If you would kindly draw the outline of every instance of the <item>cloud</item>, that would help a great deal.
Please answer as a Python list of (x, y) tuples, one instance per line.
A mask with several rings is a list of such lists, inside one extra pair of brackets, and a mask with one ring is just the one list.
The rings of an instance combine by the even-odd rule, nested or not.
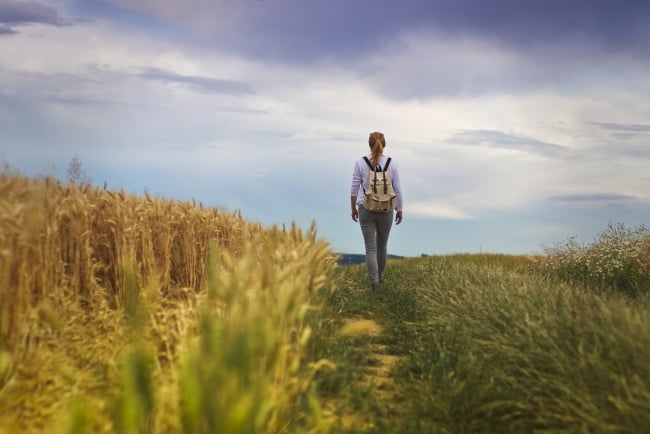
[(547, 157), (558, 157), (566, 154), (566, 149), (562, 146), (551, 143), (544, 142), (533, 138), (509, 134), (500, 131), (484, 130), (464, 130), (456, 133), (446, 141), (449, 143), (471, 146), (481, 146), (490, 148), (514, 150), (522, 151)]
[(646, 160), (650, 158), (650, 149), (648, 146), (648, 139), (650, 136), (650, 125), (646, 124), (634, 123), (596, 122), (590, 123), (607, 132), (609, 137), (606, 137), (607, 144), (603, 152), (609, 155), (613, 160), (620, 157), (627, 158)]
[(0, 26), (0, 36), (2, 35), (6, 35), (13, 34), (18, 33), (10, 27), (9, 26), (1, 25)]
[(19, 33), (13, 28), (17, 26), (40, 24), (50, 25), (60, 27), (86, 22), (86, 19), (72, 18), (62, 17), (59, 13), (58, 9), (36, 1), (14, 0), (0, 0), (0, 36), (15, 34)]
[(408, 204), (407, 208), (408, 214), (412, 214), (416, 216), (428, 218), (451, 220), (466, 220), (472, 218), (466, 212), (452, 204), (439, 202), (414, 202), (416, 203)]
[(618, 133), (622, 133), (626, 134), (635, 135), (639, 134), (642, 135), (646, 135), (650, 134), (650, 125), (646, 124), (623, 124), (608, 122), (593, 122), (591, 123), (606, 130), (614, 131)]
[[(158, 193), (243, 209), (250, 218), (273, 222), (317, 216), (321, 232), (354, 250), (360, 248), (358, 226), (352, 225), (341, 200), (348, 195), (352, 163), (367, 150), (367, 133), (377, 129), (386, 133), (389, 143), (387, 151), (401, 165), (407, 222), (391, 242), (403, 243), (403, 252), (420, 253), (439, 242), (430, 221), (445, 229), (445, 252), (485, 242), (488, 237), (495, 246), (525, 246), (548, 240), (537, 228), (541, 224), (555, 230), (557, 224), (582, 228), (587, 216), (594, 227), (622, 215), (647, 217), (647, 161), (631, 154), (647, 147), (648, 60), (634, 58), (636, 51), (607, 52), (598, 42), (584, 46), (549, 35), (525, 49), (496, 37), (503, 34), (474, 11), (459, 25), (442, 23), (471, 5), (483, 11), (485, 2), (410, 1), (372, 4), (365, 0), (297, 3), (292, 0), (183, 2), (162, 0), (123, 2), (133, 13), (87, 1), (84, 14), (75, 0), (47, 0), (60, 14), (89, 17), (85, 25), (65, 26), (43, 23), (21, 28), (18, 35), (0, 39), (0, 56), (14, 60), (0, 67), (0, 154), (24, 167), (64, 166), (77, 153), (93, 179), (138, 192), (145, 186)], [(519, 10), (506, 23), (518, 27)], [(615, 134), (633, 134), (635, 139), (619, 140)], [(227, 191), (214, 185), (230, 185)]]
[(522, 2), (518, 0), (467, 1), (449, 0), (403, 0), (399, 2), (379, 2), (368, 0), (331, 0), (325, 1), (279, 0), (257, 1), (197, 0), (189, 4), (175, 0), (108, 0), (112, 5), (158, 20), (163, 20), (201, 37), (220, 49), (232, 49), (258, 58), (279, 59), (289, 62), (309, 62), (325, 58), (352, 59), (370, 51), (378, 52), (388, 42), (401, 34), (424, 30), (453, 39), (471, 38), (526, 52), (532, 47), (551, 45), (562, 46), (588, 42), (612, 53), (623, 49), (640, 54), (648, 54), (648, 48), (650, 5), (641, 1), (615, 2), (608, 0), (549, 0), (542, 2)]
[(29, 1), (3, 0), (0, 3), (0, 21), (6, 23), (34, 23), (59, 24), (60, 18), (56, 9), (37, 2)]
[(236, 95), (253, 94), (253, 90), (243, 82), (232, 80), (219, 79), (207, 77), (191, 75), (183, 75), (157, 68), (149, 67), (143, 69), (139, 76), (146, 79), (156, 80), (171, 84), (178, 84), (200, 93), (210, 93)]
[(617, 193), (597, 193), (584, 193), (564, 194), (551, 197), (551, 200), (568, 203), (590, 204), (595, 205), (613, 205), (636, 202), (640, 199), (636, 196)]
[(640, 53), (648, 53), (647, 39), (649, 35), (648, 19), (650, 15), (650, 5), (645, 2), (633, 1), (624, 3), (618, 3), (607, 0), (576, 0), (568, 3), (561, 0), (549, 0), (542, 2), (524, 2), (516, 0), (499, 0), (487, 2), (459, 2), (450, 0), (436, 3), (449, 6), (436, 22), (447, 30), (473, 35), (492, 41), (504, 46), (515, 47), (519, 50), (525, 50), (542, 45), (573, 45), (577, 43), (587, 43), (600, 46), (610, 52), (626, 49)]
[(46, 5), (34, 1), (4, 0), (0, 0), (0, 23), (13, 24), (44, 23), (42, 24), (61, 25), (67, 21), (60, 17), (56, 9)]

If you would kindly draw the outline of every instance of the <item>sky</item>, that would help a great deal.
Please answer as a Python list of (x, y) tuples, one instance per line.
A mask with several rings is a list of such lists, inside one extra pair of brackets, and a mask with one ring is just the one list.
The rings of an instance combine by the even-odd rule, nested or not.
[(77, 157), (85, 174), (95, 185), (174, 200), (191, 200), (232, 211), (240, 210), (246, 219), (269, 225), (296, 224), (307, 229), (314, 220), (320, 237), (328, 241), (335, 252), (363, 253), (361, 230), (350, 218), (350, 186), (354, 161), (368, 152), (368, 134), (376, 130), (386, 134), (386, 153), (398, 164), (404, 196), (404, 222), (392, 228), (388, 253), (404, 256), (427, 254), (478, 253), (537, 254), (572, 237), (583, 243), (593, 242), (611, 221), (635, 228), (650, 221), (650, 2), (637, 0), (193, 0), (0, 0), (0, 161), (28, 176), (54, 175), (65, 181), (70, 162)]

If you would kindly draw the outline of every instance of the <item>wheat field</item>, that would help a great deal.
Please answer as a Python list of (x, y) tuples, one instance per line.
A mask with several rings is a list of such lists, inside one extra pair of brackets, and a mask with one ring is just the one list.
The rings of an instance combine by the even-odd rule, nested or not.
[(50, 178), (30, 179), (11, 172), (0, 175), (0, 422), (0, 433), (86, 433), (325, 432), (328, 422), (313, 393), (313, 377), (317, 371), (330, 368), (328, 361), (309, 361), (305, 351), (321, 295), (331, 290), (327, 278), (336, 263), (327, 243), (317, 238), (316, 229), (267, 227), (245, 220), (240, 213), (205, 207), (200, 204), (133, 195), (78, 183), (65, 184)]

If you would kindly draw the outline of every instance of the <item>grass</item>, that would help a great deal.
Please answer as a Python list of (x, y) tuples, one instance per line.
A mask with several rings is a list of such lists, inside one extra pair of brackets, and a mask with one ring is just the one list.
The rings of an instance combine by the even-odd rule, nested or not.
[(317, 371), (331, 368), (327, 360), (310, 359), (306, 349), (322, 296), (333, 290), (329, 276), (336, 263), (327, 243), (317, 237), (315, 225), (309, 229), (268, 227), (244, 220), (239, 214), (204, 207), (199, 204), (130, 195), (78, 183), (64, 185), (50, 178), (32, 179), (4, 172), (0, 179), (0, 433), (194, 433), (326, 432), (330, 422), (324, 417), (312, 383)]
[[(327, 308), (331, 317), (361, 316), (375, 320), (383, 326), (384, 334), (376, 338), (338, 339), (328, 351), (339, 367), (338, 372), (324, 376), (321, 387), (325, 397), (337, 396), (345, 402), (340, 408), (353, 408), (362, 420), (371, 420), (370, 429), (340, 428), (339, 432), (443, 433), (496, 432), (518, 433), (539, 432), (643, 432), (650, 421), (650, 336), (648, 306), (622, 295), (593, 291), (555, 279), (537, 271), (531, 258), (496, 255), (457, 255), (402, 260), (390, 262), (389, 285), (379, 293), (364, 291), (365, 271), (363, 265), (338, 269), (340, 288)], [(392, 376), (398, 392), (390, 403), (377, 401), (378, 391), (349, 387), (369, 367), (367, 362), (371, 339), (387, 344), (389, 352), (401, 356)]]
[(621, 223), (610, 222), (605, 230), (601, 231), (593, 243), (587, 244), (580, 244), (574, 237), (556, 244), (546, 250), (546, 255), (539, 258), (538, 263), (540, 269), (569, 282), (580, 283), (594, 290), (612, 291), (636, 297), (647, 298), (650, 293), (650, 227), (643, 225), (634, 228), (628, 227)]
[(438, 256), (390, 260), (384, 289), (369, 293), (364, 265), (339, 266), (327, 243), (317, 238), (315, 224), (310, 230), (266, 228), (235, 213), (203, 207), (199, 204), (112, 192), (81, 183), (62, 184), (50, 179), (29, 179), (6, 172), (0, 178), (0, 433), (342, 433), (642, 433), (650, 423), (650, 236), (647, 229), (610, 225), (593, 244), (561, 243), (538, 257), (489, 254)]

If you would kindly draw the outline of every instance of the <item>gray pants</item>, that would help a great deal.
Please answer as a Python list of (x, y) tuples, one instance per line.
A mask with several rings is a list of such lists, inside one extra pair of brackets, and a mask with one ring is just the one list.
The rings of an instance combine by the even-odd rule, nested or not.
[(376, 285), (383, 283), (387, 257), (387, 244), (393, 220), (393, 212), (375, 212), (366, 210), (363, 206), (359, 206), (359, 220), (365, 244), (367, 269), (371, 284)]

